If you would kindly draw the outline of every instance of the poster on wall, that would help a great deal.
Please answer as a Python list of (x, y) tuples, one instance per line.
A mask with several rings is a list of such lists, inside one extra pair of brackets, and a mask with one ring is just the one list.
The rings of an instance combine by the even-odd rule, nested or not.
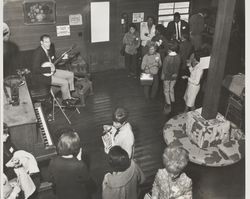
[(51, 24), (54, 24), (56, 21), (56, 15), (55, 6), (56, 4), (54, 0), (25, 0), (23, 3), (24, 20), (24, 24), (29, 25)]
[(106, 42), (110, 40), (110, 2), (108, 1), (104, 1), (106, 2), (91, 2), (90, 6), (91, 16), (90, 14), (91, 20), (91, 41), (92, 43), (101, 42)]
[(57, 35), (58, 37), (63, 36), (70, 36), (70, 25), (63, 25), (61, 26), (56, 26)]
[(139, 23), (144, 21), (144, 12), (140, 12), (142, 13), (133, 13), (133, 15), (132, 22), (135, 23)]
[(82, 15), (80, 14), (77, 14), (73, 15), (69, 15), (69, 25), (82, 25)]

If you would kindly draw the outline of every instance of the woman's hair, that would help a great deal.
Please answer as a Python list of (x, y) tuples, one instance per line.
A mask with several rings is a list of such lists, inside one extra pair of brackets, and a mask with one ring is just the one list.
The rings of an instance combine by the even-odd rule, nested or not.
[(108, 162), (109, 160), (109, 164), (114, 172), (120, 172), (125, 171), (128, 167), (129, 169), (130, 163), (131, 163), (127, 152), (119, 146), (113, 146), (110, 150), (108, 155), (109, 157)]
[(186, 166), (188, 162), (189, 158), (188, 157), (188, 152), (184, 149), (180, 147), (169, 146), (164, 150), (163, 157), (163, 163), (166, 169), (169, 173), (175, 174), (175, 175), (180, 173)]
[(153, 47), (156, 49), (157, 45), (156, 46), (156, 42), (152, 41), (148, 41), (146, 44), (147, 48), (148, 46), (148, 52), (150, 48)]
[(59, 155), (63, 156), (64, 155), (70, 155), (77, 156), (80, 150), (80, 140), (79, 136), (76, 132), (71, 129), (68, 129), (68, 131), (62, 134), (59, 139), (58, 143), (57, 148)]
[(169, 51), (170, 50), (178, 53), (179, 49), (179, 46), (177, 42), (175, 41), (170, 41), (168, 44)]
[(134, 23), (130, 23), (128, 27), (130, 30), (131, 27), (135, 29), (136, 30), (137, 30), (136, 25)]
[(165, 27), (161, 24), (157, 24), (155, 28), (160, 34), (164, 34), (165, 30)]
[(128, 117), (128, 113), (129, 114), (127, 110), (126, 109), (122, 107), (118, 107), (118, 109), (117, 107), (113, 113), (113, 120), (114, 122), (118, 122), (122, 124), (127, 121)]

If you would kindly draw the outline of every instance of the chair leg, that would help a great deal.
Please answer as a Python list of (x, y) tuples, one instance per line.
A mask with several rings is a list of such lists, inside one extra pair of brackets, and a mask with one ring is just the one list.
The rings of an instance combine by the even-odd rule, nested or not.
[(70, 125), (71, 123), (71, 122), (68, 117), (65, 113), (63, 109), (62, 108), (62, 107), (54, 95), (54, 94), (51, 90), (51, 94), (53, 98), (54, 102), (52, 103), (56, 102), (56, 103), (64, 116), (68, 122)]
[(76, 106), (76, 110), (79, 115), (80, 113), (80, 112), (78, 108)]

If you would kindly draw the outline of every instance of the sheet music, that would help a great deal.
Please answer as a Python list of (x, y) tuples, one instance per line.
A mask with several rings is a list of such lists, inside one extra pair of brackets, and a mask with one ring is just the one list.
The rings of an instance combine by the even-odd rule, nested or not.
[[(116, 131), (116, 128), (112, 126), (111, 125), (109, 131), (102, 136), (102, 138), (104, 146), (104, 150), (107, 154), (108, 153), (111, 147), (114, 146), (114, 135)], [(103, 125), (106, 126), (108, 125)]]
[(202, 68), (203, 69), (208, 69), (209, 68), (210, 60), (211, 57), (209, 56), (205, 57), (201, 57), (200, 60), (199, 64)]

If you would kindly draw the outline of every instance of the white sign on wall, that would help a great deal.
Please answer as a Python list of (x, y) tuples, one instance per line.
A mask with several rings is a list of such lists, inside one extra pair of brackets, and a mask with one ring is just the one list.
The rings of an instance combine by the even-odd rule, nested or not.
[(140, 12), (142, 13), (133, 13), (133, 17), (132, 22), (135, 23), (139, 23), (144, 21), (144, 12)]
[(104, 1), (106, 2), (91, 2), (90, 6), (91, 16), (91, 41), (92, 43), (99, 42), (106, 42), (110, 40), (110, 2), (108, 1)]
[(57, 35), (58, 37), (63, 36), (70, 36), (70, 25), (63, 25), (61, 26), (56, 26)]
[(82, 25), (82, 15), (80, 14), (77, 14), (73, 15), (69, 15), (69, 25)]

